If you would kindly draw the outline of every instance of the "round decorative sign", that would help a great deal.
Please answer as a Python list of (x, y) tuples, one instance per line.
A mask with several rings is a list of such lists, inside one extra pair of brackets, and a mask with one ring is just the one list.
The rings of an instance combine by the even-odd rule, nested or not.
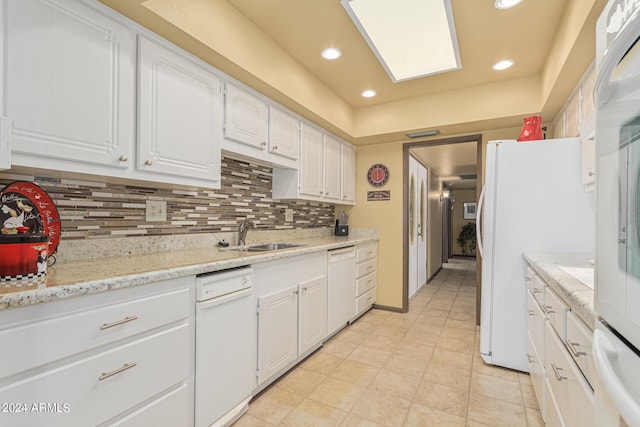
[(386, 184), (389, 178), (389, 170), (385, 165), (381, 164), (375, 164), (369, 168), (367, 176), (370, 184), (378, 187), (382, 186)]

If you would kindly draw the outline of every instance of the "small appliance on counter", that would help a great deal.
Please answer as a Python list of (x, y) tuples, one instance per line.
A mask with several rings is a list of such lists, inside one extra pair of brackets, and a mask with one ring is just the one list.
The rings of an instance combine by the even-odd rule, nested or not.
[(47, 253), (49, 242), (49, 236), (41, 233), (27, 233), (25, 229), (16, 234), (0, 234), (0, 285), (5, 286), (33, 286), (43, 282), (46, 274), (47, 260)]
[(347, 214), (343, 211), (341, 211), (339, 217), (336, 221), (334, 233), (335, 236), (348, 236), (349, 233), (348, 218)]
[(18, 181), (6, 185), (0, 193), (0, 286), (31, 286), (44, 284), (48, 260), (56, 250), (59, 242), (61, 229), (59, 217), (56, 207), (47, 193), (40, 187), (30, 182), (24, 181)]

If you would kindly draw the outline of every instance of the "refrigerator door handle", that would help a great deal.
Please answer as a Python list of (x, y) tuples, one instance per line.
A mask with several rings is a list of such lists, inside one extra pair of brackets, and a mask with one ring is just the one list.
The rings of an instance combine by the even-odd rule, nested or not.
[(619, 377), (616, 371), (615, 365), (619, 363), (618, 356), (616, 348), (602, 331), (596, 329), (593, 336), (593, 348), (595, 363), (599, 378), (606, 389), (606, 392), (617, 407), (619, 412), (629, 425), (640, 425), (640, 407)]
[(482, 216), (481, 216), (484, 198), (484, 194), (486, 186), (483, 186), (479, 199), (478, 204), (478, 208), (476, 222), (476, 227), (477, 245), (479, 252), (480, 256), (483, 257), (483, 250), (482, 239), (481, 228)]

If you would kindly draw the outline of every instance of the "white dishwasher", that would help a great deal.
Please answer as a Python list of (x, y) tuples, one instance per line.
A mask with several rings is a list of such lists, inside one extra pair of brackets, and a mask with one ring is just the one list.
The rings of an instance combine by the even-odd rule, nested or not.
[(355, 246), (332, 250), (328, 251), (328, 291), (327, 335), (330, 336), (346, 325), (355, 315), (356, 310), (355, 303)]
[(234, 269), (200, 275), (197, 280), (196, 332), (195, 418), (197, 427), (206, 426), (228, 426), (246, 411), (255, 383), (257, 343), (255, 300), (252, 295), (253, 289), (253, 269), (248, 266)]

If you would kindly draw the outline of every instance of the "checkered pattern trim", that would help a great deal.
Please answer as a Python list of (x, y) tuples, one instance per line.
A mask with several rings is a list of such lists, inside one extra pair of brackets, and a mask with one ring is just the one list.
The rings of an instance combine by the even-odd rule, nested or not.
[(46, 275), (46, 272), (41, 272), (37, 273), (32, 273), (24, 275), (8, 276), (0, 276), (0, 285), (7, 286), (11, 286), (34, 285), (41, 281), (41, 279), (44, 279)]

